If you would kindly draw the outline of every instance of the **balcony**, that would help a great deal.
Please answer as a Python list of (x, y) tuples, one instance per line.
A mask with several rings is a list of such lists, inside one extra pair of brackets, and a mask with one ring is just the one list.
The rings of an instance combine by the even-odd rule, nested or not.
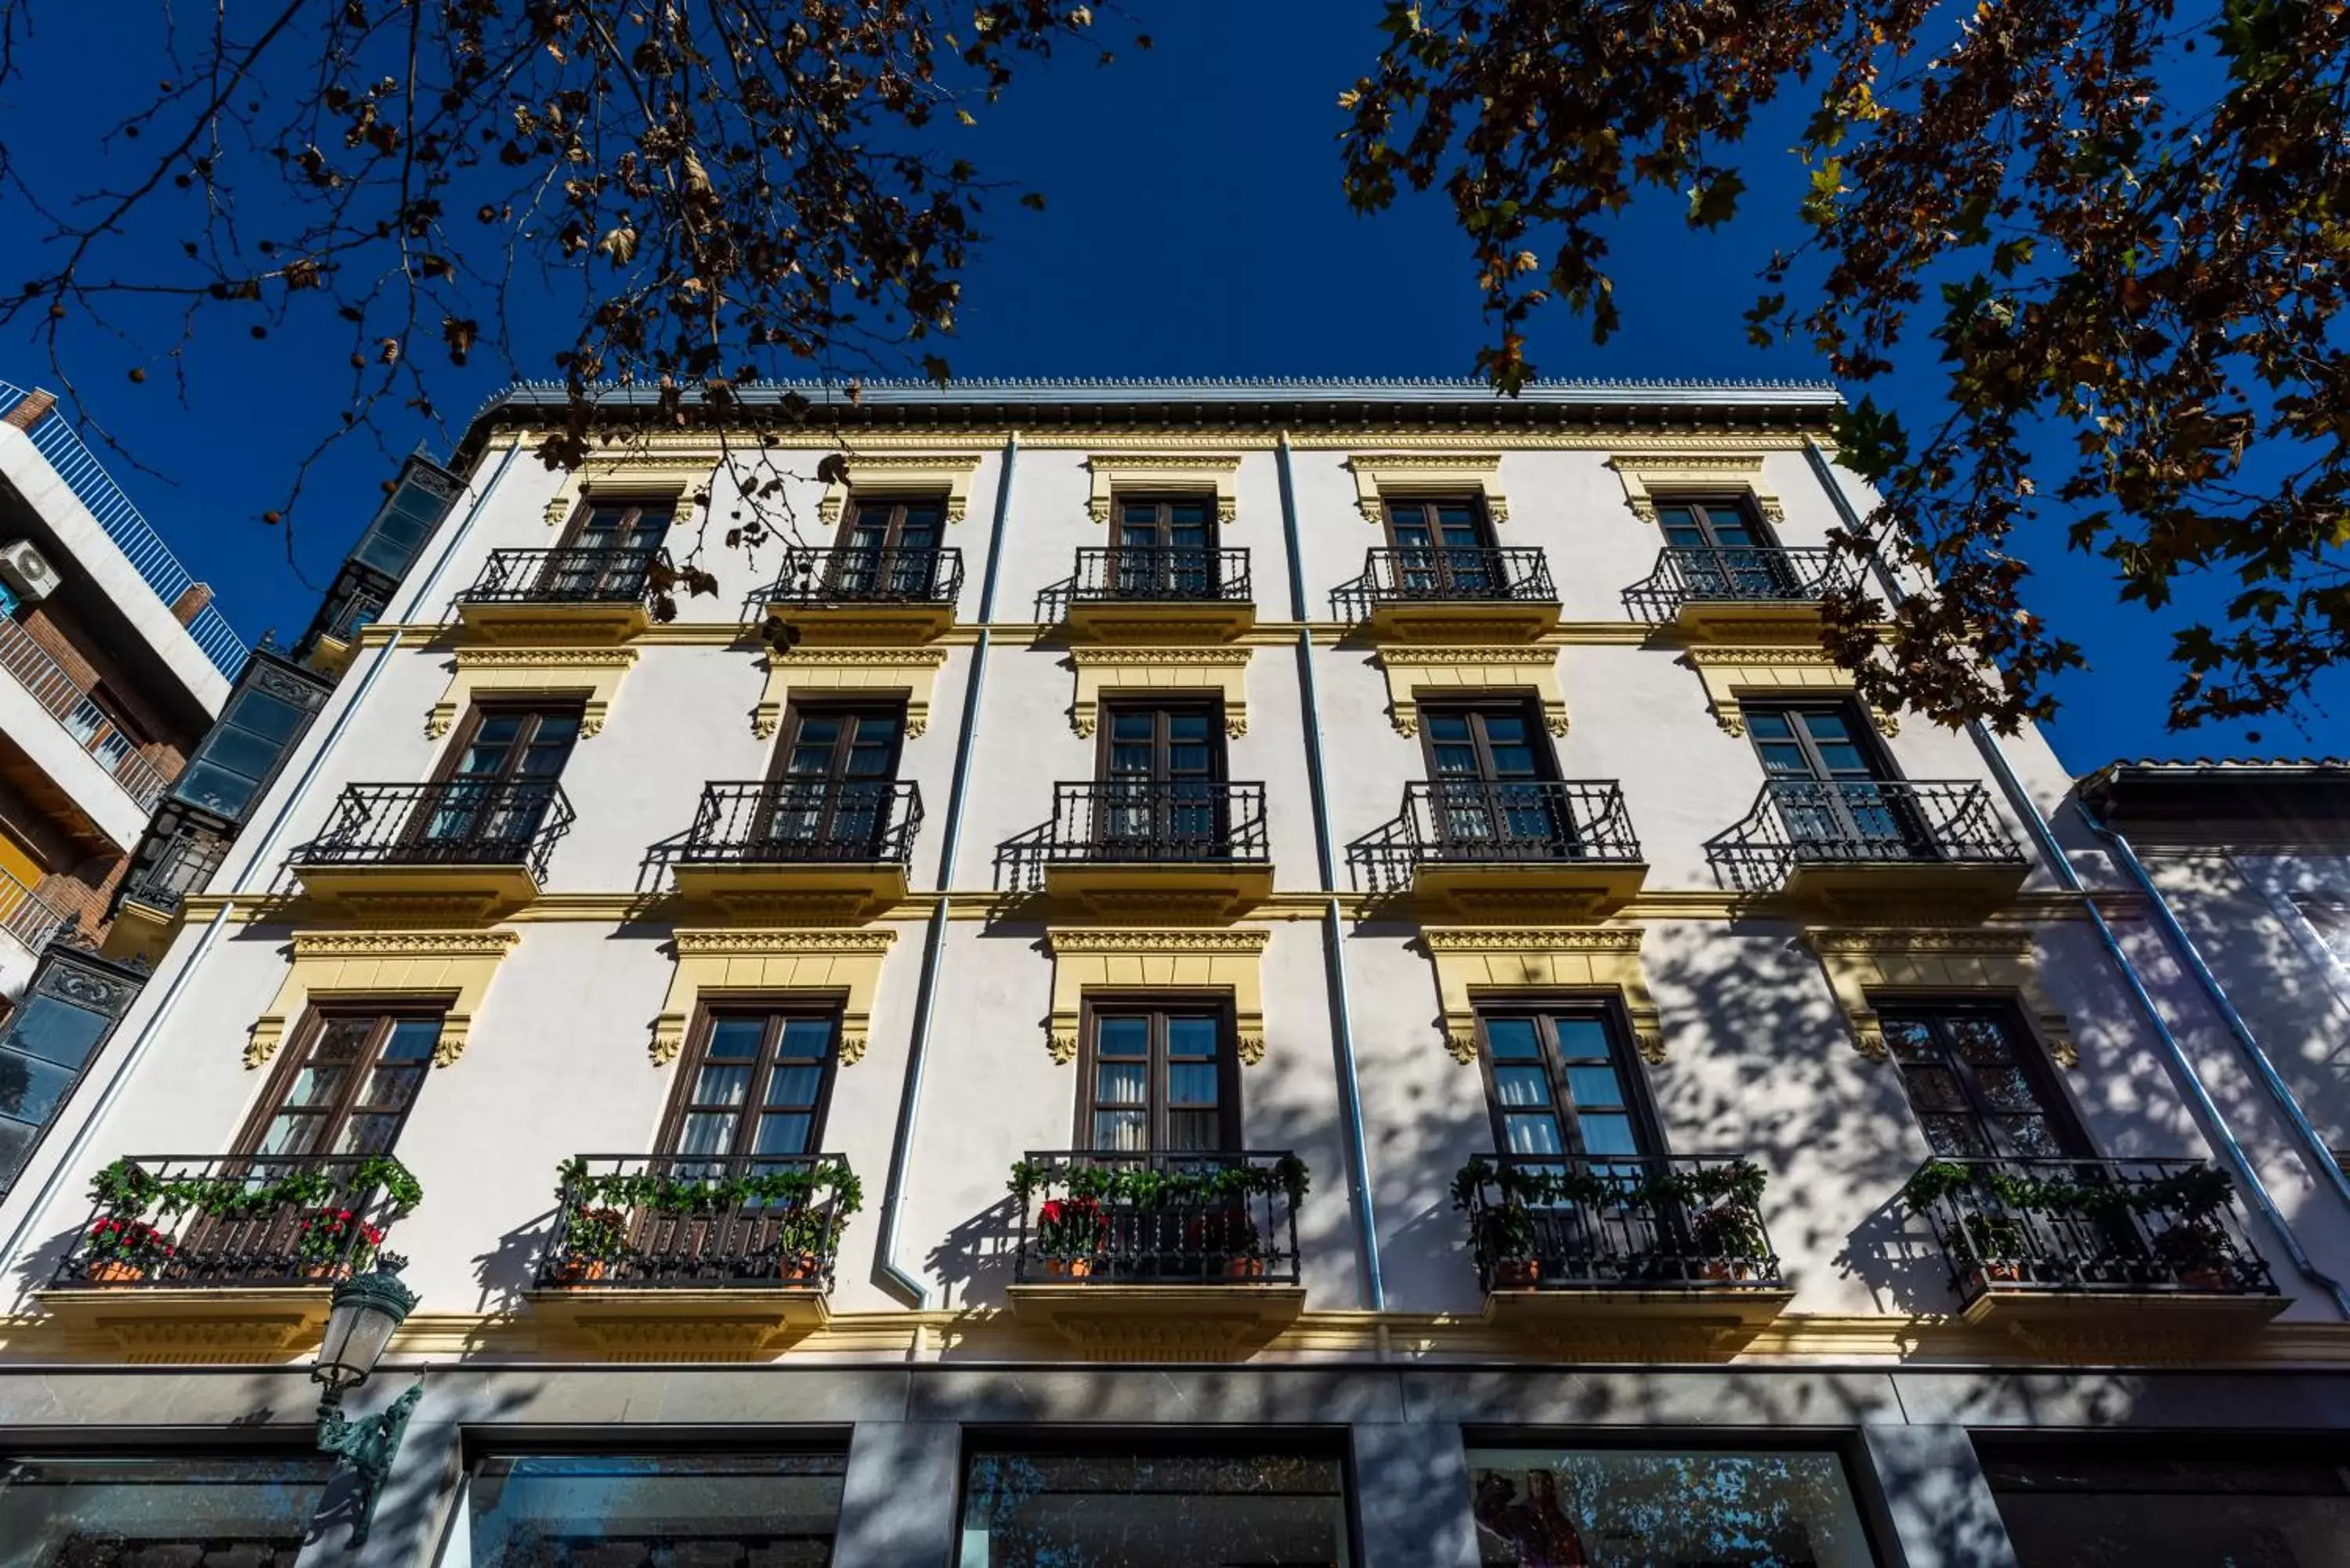
[(559, 1168), (554, 1226), (536, 1268), (535, 1304), (618, 1359), (727, 1359), (775, 1350), (829, 1320), (828, 1301), (842, 1231), (862, 1203), (861, 1183), (838, 1154), (810, 1156), (588, 1155), (569, 1159)]
[(421, 1201), (421, 1189), (405, 1168), (387, 1156), (128, 1156), (103, 1168), (91, 1182), (92, 1210), (39, 1299), (45, 1307), (77, 1332), (111, 1339), (135, 1361), (243, 1360), (295, 1351), (316, 1337), (325, 1322), (332, 1286), (370, 1267), (393, 1224)]
[[(70, 742), (84, 753), (129, 795), (141, 812), (151, 810), (171, 782), (171, 777), (140, 753), (135, 742), (119, 729), (93, 697), (15, 620), (0, 615), (0, 664), (54, 720)], [(36, 795), (59, 786), (57, 781), (42, 781), (31, 784)]]
[(1097, 918), (1226, 919), (1254, 908), (1271, 896), (1273, 882), (1263, 784), (1197, 781), (1106, 780), (1055, 784), (1052, 821), (1003, 848), (1015, 879), (1056, 904), (1077, 906)]
[(618, 643), (645, 630), (651, 621), (650, 597), (677, 576), (665, 552), (617, 548), (567, 547), (496, 549), (474, 583), (457, 597), (460, 624), (472, 641), (533, 645)]
[(795, 545), (786, 549), (782, 576), (761, 592), (770, 614), (786, 618), (811, 643), (926, 643), (952, 628), (963, 580), (962, 551), (949, 547), (809, 547)]
[(1008, 1294), (1015, 1318), (1060, 1332), (1095, 1360), (1237, 1360), (1270, 1340), (1303, 1311), (1295, 1217), (1310, 1184), (1305, 1165), (1289, 1151), (1166, 1153), (1078, 1150), (1031, 1152), (1014, 1168), (1009, 1185), (1018, 1210), (1014, 1280)]
[(1362, 621), (1374, 641), (1481, 643), (1534, 641), (1556, 628), (1562, 611), (1544, 553), (1539, 547), (1440, 546), (1369, 549), (1363, 576), (1334, 595), (1341, 617)]
[(1622, 908), (1638, 894), (1648, 870), (1618, 784), (1615, 781), (1512, 782), (1448, 779), (1409, 784), (1399, 817), (1347, 848), (1358, 882), (1376, 897), (1409, 896), (1421, 913), (1471, 919), (1596, 921)]
[(355, 784), (346, 786), (323, 833), (292, 853), (293, 868), (307, 895), (326, 909), (357, 916), (479, 922), (508, 914), (536, 898), (544, 885), (549, 855), (574, 822), (573, 813), (557, 782), (546, 778), (455, 779), (420, 784)]
[(1540, 1157), (1500, 1154), (1474, 1158), (1455, 1176), (1453, 1207), (1465, 1213), (1488, 1322), (1549, 1344), (1563, 1360), (1726, 1358), (1752, 1341), (1792, 1300), (1760, 1213), (1765, 1173), (1740, 1157)]
[(1066, 593), (1066, 621), (1072, 639), (1098, 643), (1217, 643), (1232, 641), (1253, 628), (1255, 619), (1249, 551), (1243, 547), (1128, 546), (1079, 548)]
[(689, 901), (713, 906), (733, 919), (764, 918), (771, 923), (837, 923), (866, 919), (899, 904), (907, 895), (909, 861), (923, 817), (920, 789), (912, 781), (785, 780), (707, 784), (693, 825), (671, 859), (679, 893)]
[(1932, 907), (1946, 919), (1987, 913), (2009, 900), (2023, 883), (2029, 867), (2018, 845), (1995, 815), (1984, 786), (1969, 781), (1768, 780), (1746, 818), (1707, 843), (1707, 855), (1722, 881), (1743, 892), (1774, 892), (1795, 908), (1842, 917), (1865, 918), (1912, 907)]
[(1827, 594), (1848, 582), (1850, 562), (1826, 548), (1667, 546), (1661, 551), (1650, 577), (1623, 591), (1623, 601), (1636, 619), (1673, 624), (1690, 640), (1731, 640), (1760, 636), (1775, 640), (1787, 632), (1816, 636), (1818, 606)]
[(2258, 1327), (2289, 1304), (2246, 1234), (2233, 1184), (2224, 1172), (2203, 1159), (2011, 1158), (1931, 1159), (1904, 1186), (1899, 1201), (1928, 1220), (1969, 1323), (2003, 1326), (2043, 1348), (2109, 1352), (2135, 1338), (2188, 1350)]

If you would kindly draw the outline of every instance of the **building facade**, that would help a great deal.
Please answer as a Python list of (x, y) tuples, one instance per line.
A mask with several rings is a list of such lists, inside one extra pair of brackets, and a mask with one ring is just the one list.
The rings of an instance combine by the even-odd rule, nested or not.
[(869, 388), (801, 421), (641, 430), (569, 473), (534, 458), (560, 401), (518, 388), (480, 415), (451, 471), (463, 485), (370, 624), (338, 620), (342, 680), (206, 880), (158, 922), (155, 978), (105, 1049), (106, 1081), (0, 1206), (15, 1308), (0, 1348), (0, 1538), (41, 1542), (27, 1561), (340, 1560), (364, 1492), (311, 1448), (308, 1376), (337, 1282), (397, 1259), (419, 1294), (362, 1405), (424, 1377), (360, 1553), (382, 1563), (1191, 1564), (2049, 1563), (2132, 1560), (2150, 1539), (2192, 1561), (2338, 1562), (2350, 1532), (2338, 1454), (2350, 1215), (2210, 1018), (2167, 1019), (2130, 956), (2154, 919), (2038, 737), (1953, 733), (1863, 710), (1816, 642), (1830, 534), (1868, 502), (1826, 449), (1826, 387), (1566, 385), (1505, 400), (1455, 384), (1272, 382)]

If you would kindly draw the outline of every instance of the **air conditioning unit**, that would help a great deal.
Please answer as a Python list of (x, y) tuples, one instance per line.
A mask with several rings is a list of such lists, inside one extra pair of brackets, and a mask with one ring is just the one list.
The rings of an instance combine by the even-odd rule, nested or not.
[(36, 602), (54, 592), (59, 584), (58, 573), (31, 542), (18, 541), (0, 546), (0, 576), (23, 602)]

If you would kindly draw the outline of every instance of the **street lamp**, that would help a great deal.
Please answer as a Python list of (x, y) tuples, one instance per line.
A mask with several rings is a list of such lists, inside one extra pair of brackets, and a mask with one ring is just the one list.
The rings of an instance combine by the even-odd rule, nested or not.
[(398, 1276), (405, 1260), (388, 1253), (379, 1255), (373, 1272), (346, 1280), (334, 1291), (324, 1339), (310, 1376), (323, 1386), (317, 1412), (317, 1447), (352, 1470), (357, 1510), (347, 1546), (354, 1548), (366, 1543), (377, 1500), (423, 1387), (421, 1379), (378, 1415), (351, 1421), (342, 1415), (343, 1395), (368, 1380), (392, 1335), (420, 1299)]

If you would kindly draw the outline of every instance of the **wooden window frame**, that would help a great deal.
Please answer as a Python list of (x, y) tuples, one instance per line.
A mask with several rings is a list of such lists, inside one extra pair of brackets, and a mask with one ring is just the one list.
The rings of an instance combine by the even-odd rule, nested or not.
[[(767, 769), (768, 781), (775, 782), (795, 776), (785, 771), (805, 720), (811, 717), (893, 714), (898, 723), (887, 774), (872, 782), (898, 782), (907, 737), (907, 701), (901, 697), (857, 698), (844, 695), (835, 697), (812, 697), (803, 700), (787, 700)], [(822, 776), (827, 782), (840, 783), (847, 775), (837, 769), (848, 748), (844, 740), (834, 742), (834, 766)]]
[(868, 508), (889, 513), (883, 544), (873, 547), (884, 550), (910, 548), (900, 544), (905, 511), (910, 506), (930, 504), (939, 508), (938, 541), (931, 545), (911, 547), (941, 550), (949, 521), (951, 498), (947, 493), (887, 493), (860, 496), (852, 490), (842, 509), (834, 544), (837, 548), (851, 548), (858, 525)]
[[(1167, 1156), (1211, 1153), (1236, 1154), (1245, 1149), (1245, 1126), (1241, 1101), (1241, 1064), (1237, 1045), (1238, 1031), (1232, 995), (1228, 992), (1087, 992), (1080, 1003), (1078, 1075), (1072, 1148), (1092, 1152), (1128, 1152)], [(1220, 1149), (1179, 1151), (1166, 1147), (1167, 1107), (1159, 1084), (1165, 1059), (1156, 1026), (1145, 1074), (1150, 1118), (1149, 1147), (1146, 1151), (1097, 1151), (1093, 1142), (1099, 1018), (1104, 1014), (1210, 1012), (1217, 1019)]]
[[(2009, 1042), (2012, 1059), (2050, 1108), (2049, 1119), (2060, 1144), (2070, 1145), (2062, 1154), (2044, 1156), (2003, 1153), (1987, 1137), (1992, 1151), (1988, 1157), (1933, 1156), (1940, 1158), (2040, 1158), (2094, 1160), (2101, 1157), (2079, 1108), (2020, 1009), (2007, 998), (1971, 996), (1904, 996), (1877, 1002), (1875, 1011), (1880, 1032), (1908, 1018), (1928, 1015), (1945, 1066), (1958, 1084), (1970, 1117), (1986, 1132), (1996, 1112), (1980, 1096), (1968, 1067), (1950, 1045), (1939, 1024), (1953, 1014), (1987, 1015), (1996, 1020)], [(1904, 1077), (1900, 1083), (1904, 1104), (1922, 1138), (1926, 1137), (1924, 1123)], [(1901, 1056), (1887, 1039), (1887, 1057), (1898, 1074), (1902, 1072)]]
[[(1146, 711), (1162, 715), (1179, 711), (1204, 712), (1208, 718), (1208, 743), (1213, 765), (1208, 782), (1221, 785), (1231, 782), (1223, 703), (1215, 693), (1162, 697), (1107, 697), (1100, 700), (1093, 782), (1103, 784), (1112, 781), (1109, 768), (1115, 717)], [(1158, 766), (1168, 742), (1162, 733), (1154, 733), (1154, 771)], [(1166, 782), (1154, 772), (1153, 782)]]
[[(1737, 513), (1755, 541), (1754, 548), (1773, 549), (1783, 547), (1775, 530), (1769, 524), (1751, 493), (1687, 490), (1673, 490), (1653, 494), (1652, 499), (1658, 513), (1657, 527), (1661, 535), (1666, 527), (1662, 514), (1667, 507), (1691, 506), (1725, 509)], [(1713, 529), (1710, 519), (1701, 526), (1708, 538), (1706, 548), (1729, 548), (1712, 538)]]
[(1429, 508), (1465, 504), (1471, 514), (1472, 526), (1477, 535), (1476, 548), (1498, 549), (1493, 524), (1483, 494), (1475, 492), (1433, 493), (1381, 495), (1381, 525), (1388, 548), (1401, 550), (1419, 547), (1401, 545), (1396, 525), (1398, 510), (1419, 510), (1433, 535), (1439, 532)]
[(625, 520), (639, 515), (649, 508), (664, 508), (671, 514), (668, 523), (663, 525), (661, 539), (651, 547), (656, 551), (665, 546), (669, 532), (675, 527), (680, 513), (685, 509), (685, 503), (675, 493), (624, 493), (584, 495), (575, 507), (559, 542), (558, 548), (583, 548), (588, 521), (599, 509), (615, 506), (622, 511)]
[[(1487, 1027), (1489, 1018), (1535, 1015), (1544, 1071), (1550, 1079), (1553, 1117), (1558, 1122), (1567, 1158), (1669, 1158), (1670, 1147), (1630, 1021), (1618, 996), (1530, 993), (1477, 1002), (1473, 1012), (1477, 1056), (1495, 1151), (1508, 1154), (1506, 1121), (1498, 1094)], [(1625, 1113), (1634, 1124), (1636, 1139), (1646, 1147), (1632, 1157), (1587, 1155), (1583, 1150), (1579, 1124), (1571, 1126), (1561, 1109), (1573, 1106), (1555, 1051), (1555, 1033), (1547, 1020), (1557, 1014), (1598, 1018), (1606, 1031), (1614, 1065), (1628, 1089)], [(1541, 1156), (1514, 1157), (1537, 1161)]]
[[(573, 739), (573, 750), (586, 732), (585, 702), (574, 697), (504, 697), (477, 700), (469, 705), (459, 722), (451, 728), (451, 738), (432, 775), (432, 783), (446, 783), (459, 776), (456, 769), (486, 719), (508, 713), (525, 713), (540, 719), (560, 715), (578, 720), (582, 729)], [(522, 776), (508, 766), (496, 774), (465, 775), (506, 783)], [(552, 781), (559, 781), (565, 769), (546, 776)], [(565, 764), (567, 770), (571, 753), (566, 752)], [(526, 739), (520, 749), (527, 751)]]
[(1490, 743), (1481, 725), (1472, 725), (1472, 742), (1478, 753), (1481, 771), (1475, 782), (1532, 782), (1553, 784), (1561, 782), (1561, 772), (1553, 741), (1538, 701), (1505, 692), (1482, 696), (1420, 698), (1416, 704), (1425, 778), (1433, 783), (1459, 775), (1443, 775), (1438, 770), (1430, 715), (1509, 713), (1523, 719), (1528, 726), (1530, 748), (1534, 753), (1538, 766), (1533, 781), (1502, 781), (1490, 773)]
[[(656, 1134), (655, 1152), (660, 1159), (730, 1158), (815, 1158), (822, 1150), (842, 1054), (846, 996), (795, 993), (781, 995), (706, 995), (699, 1000)], [(764, 1085), (761, 1069), (772, 1074), (783, 1034), (782, 1021), (795, 1017), (826, 1019), (833, 1024), (832, 1046), (821, 1070), (818, 1096), (811, 1110), (810, 1147), (804, 1156), (760, 1155), (733, 1147), (722, 1154), (690, 1155), (676, 1147), (695, 1102), (688, 1098), (707, 1059), (707, 1044), (719, 1018), (758, 1014), (765, 1020), (765, 1029), (733, 1140), (739, 1147), (749, 1129), (754, 1128), (761, 1107), (751, 1093)]]
[[(321, 1118), (337, 1134), (348, 1121), (359, 1096), (380, 1064), (393, 1024), (400, 1021), (431, 1019), (445, 1033), (449, 1010), (446, 1002), (394, 994), (380, 997), (338, 997), (328, 1002), (311, 1002), (290, 1034), (290, 1047), (280, 1053), (275, 1068), (235, 1140), (236, 1158), (251, 1159), (305, 1158), (264, 1155), (259, 1147), (271, 1125), (285, 1107), (286, 1098), (330, 1020), (369, 1016), (377, 1022), (365, 1067), (354, 1072), (335, 1109)], [(394, 1149), (435, 1063), (436, 1051), (418, 1063), (421, 1078), (417, 1096), (411, 1099), (383, 1152)], [(328, 1137), (317, 1158), (330, 1158), (334, 1137)]]
[[(1751, 753), (1762, 766), (1760, 742), (1753, 734), (1752, 717), (1756, 712), (1834, 712), (1846, 719), (1873, 771), (1869, 783), (1896, 784), (1907, 782), (1872, 717), (1856, 700), (1847, 696), (1831, 695), (1802, 698), (1742, 697), (1737, 704)], [(1808, 732), (1798, 724), (1796, 730), (1807, 758), (1816, 758)], [(1814, 774), (1814, 780), (1824, 780), (1832, 775)]]

